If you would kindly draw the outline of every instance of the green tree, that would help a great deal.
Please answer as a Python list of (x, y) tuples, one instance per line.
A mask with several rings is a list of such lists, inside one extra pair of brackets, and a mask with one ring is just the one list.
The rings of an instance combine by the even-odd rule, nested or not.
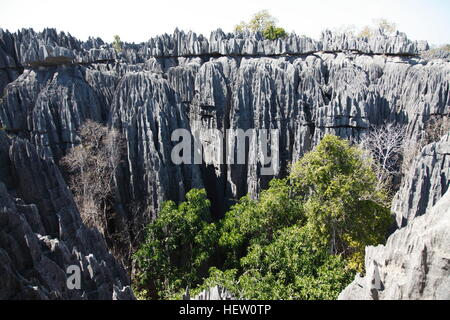
[(389, 35), (391, 35), (397, 31), (397, 24), (384, 18), (380, 18), (375, 20), (374, 21), (375, 26), (380, 30), (382, 34)]
[(358, 35), (358, 37), (363, 38), (369, 38), (373, 37), (374, 32), (372, 28), (368, 26), (366, 26), (365, 25)]
[(386, 203), (387, 196), (385, 191), (377, 187), (377, 181), (370, 162), (364, 155), (362, 150), (335, 136), (326, 135), (315, 149), (294, 165), (288, 178), (283, 180), (273, 180), (268, 190), (262, 192), (258, 201), (245, 197), (227, 213), (221, 227), (220, 245), (230, 263), (225, 265), (225, 271), (214, 268), (205, 282), (209, 286), (217, 284), (224, 285), (240, 297), (251, 299), (334, 299), (353, 278), (355, 271), (362, 271), (365, 246), (383, 243), (388, 228), (391, 222), (390, 211)]
[(187, 286), (192, 287), (198, 285), (207, 272), (218, 241), (218, 236), (216, 226), (212, 221), (210, 213), (210, 202), (207, 198), (205, 190), (192, 189), (186, 196), (186, 201), (177, 206), (174, 202), (170, 201), (165, 203), (158, 218), (148, 226), (145, 242), (134, 256), (137, 268), (136, 287), (138, 291), (146, 292), (149, 298), (168, 298)]
[(273, 26), (277, 23), (277, 19), (272, 16), (267, 10), (261, 10), (255, 14), (249, 22), (249, 29), (255, 32), (259, 31), (260, 32), (261, 32), (267, 29), (268, 27)]
[(375, 245), (384, 241), (387, 229), (391, 223), (390, 210), (386, 203), (388, 198), (385, 190), (377, 188), (377, 179), (372, 167), (370, 160), (363, 156), (363, 152), (359, 148), (350, 146), (348, 142), (331, 135), (326, 135), (314, 151), (307, 154), (293, 166), (290, 177), (297, 191), (306, 194), (304, 206), (308, 223), (318, 238), (327, 242), (330, 254), (342, 254), (350, 258), (350, 266), (357, 270), (362, 271), (364, 249), (366, 245)]
[(239, 24), (235, 26), (235, 31), (240, 32), (247, 30), (254, 32), (262, 32), (270, 26), (274, 26), (276, 24), (277, 20), (266, 10), (262, 10), (254, 14), (248, 23), (244, 22), (242, 22)]
[(298, 197), (292, 196), (292, 188), (286, 179), (275, 179), (270, 182), (268, 189), (261, 192), (258, 201), (250, 199), (248, 196), (243, 198), (226, 213), (226, 216), (221, 225), (221, 234), (219, 243), (225, 254), (227, 267), (239, 267), (241, 258), (246, 254), (248, 246), (255, 243), (264, 244), (270, 243), (273, 239), (275, 233), (281, 229), (299, 222), (304, 218), (302, 199)]
[(122, 42), (119, 36), (120, 35), (114, 35), (114, 41), (112, 45), (116, 52), (121, 53), (123, 49), (122, 48)]
[[(292, 167), (290, 175), (286, 178), (272, 180), (267, 190), (261, 192), (258, 199), (243, 198), (227, 212), (224, 219), (216, 224), (212, 223), (209, 213), (209, 203), (203, 190), (191, 190), (187, 196), (187, 201), (177, 206), (172, 202), (166, 202), (159, 217), (149, 226), (146, 242), (136, 255), (139, 273), (139, 288), (151, 293), (156, 292), (155, 297), (173, 297), (188, 285), (194, 294), (207, 287), (221, 284), (240, 297), (251, 299), (335, 299), (340, 291), (350, 282), (356, 271), (362, 271), (365, 245), (382, 244), (391, 221), (390, 211), (386, 205), (387, 196), (383, 189), (377, 188), (376, 177), (370, 162), (364, 155), (362, 150), (335, 136), (326, 135), (315, 149), (307, 154)], [(209, 277), (202, 281), (209, 269)]]
[(216, 268), (211, 269), (209, 277), (202, 288), (219, 284), (226, 287), (240, 298), (263, 300), (281, 299), (286, 300), (303, 300), (336, 299), (338, 295), (354, 277), (354, 272), (346, 267), (346, 262), (341, 255), (330, 255), (325, 246), (315, 246), (310, 234), (310, 230), (305, 226), (294, 225), (277, 232), (272, 242), (268, 245), (254, 244), (249, 247), (249, 254), (241, 259), (242, 270), (235, 269), (228, 269), (222, 272)]
[(273, 40), (284, 37), (287, 35), (286, 31), (282, 28), (276, 26), (277, 19), (270, 14), (267, 10), (262, 10), (253, 15), (249, 22), (245, 22), (243, 21), (234, 27), (235, 32), (242, 32), (246, 31), (257, 32), (261, 32), (266, 39)]

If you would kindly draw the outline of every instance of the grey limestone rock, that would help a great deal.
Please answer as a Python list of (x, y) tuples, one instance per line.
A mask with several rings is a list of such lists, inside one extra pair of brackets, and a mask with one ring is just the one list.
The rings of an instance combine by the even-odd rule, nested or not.
[[(18, 138), (9, 139), (4, 132), (0, 132), (0, 147), (2, 156), (0, 165), (3, 169), (0, 182), (0, 299), (110, 299), (114, 298), (135, 299), (128, 286), (129, 280), (122, 266), (110, 254), (102, 237), (98, 231), (86, 227), (82, 222), (70, 191), (67, 187), (58, 168), (51, 159), (39, 154), (31, 144)], [(67, 285), (68, 277), (72, 274), (67, 272), (69, 266), (76, 266), (80, 268), (81, 289), (70, 289)], [(9, 175), (13, 179), (6, 179)]]
[[(295, 161), (319, 142), (323, 135), (329, 133), (356, 141), (369, 126), (391, 121), (406, 126), (408, 138), (417, 139), (431, 115), (447, 116), (450, 112), (449, 84), (450, 64), (442, 60), (426, 61), (415, 57), (371, 55), (345, 52), (309, 54), (295, 57), (261, 56), (223, 56), (170, 57), (187, 40), (190, 46), (182, 46), (183, 54), (208, 39), (177, 31), (171, 36), (165, 35), (152, 42), (125, 47), (136, 53), (135, 62), (150, 57), (142, 63), (127, 63), (125, 52), (117, 62), (99, 61), (90, 65), (48, 66), (25, 70), (21, 76), (5, 87), (5, 95), (0, 103), (0, 123), (9, 130), (31, 141), (38, 149), (57, 160), (71, 147), (79, 142), (77, 131), (86, 118), (119, 127), (129, 140), (127, 148), (127, 161), (118, 180), (122, 188), (119, 201), (125, 204), (135, 201), (149, 201), (151, 212), (157, 213), (160, 201), (168, 199), (181, 200), (185, 192), (194, 186), (206, 186), (211, 199), (219, 208), (249, 192), (255, 197), (273, 176), (261, 176), (259, 166), (233, 164), (177, 167), (170, 164), (170, 150), (175, 144), (170, 140), (173, 129), (184, 128), (191, 130), (200, 129), (274, 129), (280, 129), (280, 169), (275, 175), (283, 176), (289, 164)], [(98, 39), (91, 38), (86, 42), (80, 42), (66, 35), (48, 31), (39, 34), (28, 30), (15, 35), (17, 44), (30, 38), (77, 50), (107, 50), (108, 46)], [(260, 42), (265, 40), (258, 34), (231, 35), (218, 31), (211, 34), (210, 43), (236, 39)], [(172, 48), (162, 57), (154, 57), (146, 51), (156, 48)], [(225, 146), (232, 155), (237, 147), (227, 140)], [(201, 140), (205, 147), (212, 141), (204, 135)], [(256, 148), (249, 156), (254, 158)], [(168, 181), (177, 181), (176, 187)]]
[(450, 190), (445, 195), (424, 215), (416, 218), (404, 228), (398, 230), (390, 236), (386, 244), (375, 247), (367, 247), (365, 265), (367, 274), (363, 277), (357, 275), (355, 280), (340, 294), (339, 299), (345, 300), (450, 300), (450, 279), (449, 275), (450, 261)]
[(415, 218), (424, 214), (437, 203), (437, 202), (446, 192), (449, 188), (450, 184), (450, 132), (439, 141), (426, 146), (422, 150), (413, 163), (409, 171), (403, 179), (401, 188), (395, 197), (392, 205), (392, 209), (396, 217), (398, 227), (404, 227)]
[(112, 105), (111, 118), (111, 124), (121, 131), (126, 141), (127, 160), (123, 166), (123, 172), (120, 176), (121, 181), (118, 185), (121, 199), (124, 203), (137, 202), (144, 200), (146, 207), (150, 208), (149, 216), (155, 216), (163, 200), (182, 201), (187, 191), (194, 187), (203, 187), (197, 167), (189, 164), (179, 166), (172, 163), (171, 158), (172, 147), (176, 144), (172, 140), (172, 132), (177, 129), (184, 129), (189, 130), (189, 125), (183, 105), (175, 98), (175, 94), (168, 81), (150, 72), (133, 72), (124, 76), (118, 84)]
[(386, 35), (379, 31), (375, 32), (373, 36), (369, 38), (356, 36), (351, 33), (332, 32), (327, 30), (322, 33), (321, 43), (322, 42), (324, 51), (356, 51), (361, 53), (374, 54), (412, 55), (416, 55), (423, 51), (428, 50), (429, 47), (427, 43), (423, 41), (410, 41), (405, 34), (397, 31), (394, 35)]
[[(418, 140), (430, 117), (448, 117), (450, 113), (450, 63), (444, 59), (424, 59), (417, 55), (427, 49), (427, 44), (408, 40), (404, 34), (398, 33), (391, 37), (380, 35), (367, 39), (325, 31), (319, 41), (293, 34), (275, 41), (265, 40), (260, 33), (227, 34), (220, 30), (212, 32), (210, 38), (177, 30), (171, 35), (161, 35), (139, 44), (124, 43), (122, 52), (116, 52), (111, 45), (95, 37), (83, 42), (50, 28), (41, 32), (25, 29), (14, 33), (0, 30), (0, 128), (14, 137), (13, 141), (0, 140), (0, 179), (7, 189), (3, 196), (11, 212), (19, 212), (39, 245), (55, 248), (64, 257), (76, 245), (78, 252), (76, 260), (83, 265), (87, 279), (93, 274), (99, 275), (82, 297), (122, 297), (129, 291), (108, 278), (108, 269), (117, 265), (105, 252), (95, 253), (94, 243), (102, 241), (79, 224), (79, 216), (55, 164), (70, 148), (79, 143), (78, 129), (88, 118), (119, 129), (126, 140), (125, 158), (115, 179), (117, 187), (116, 205), (125, 211), (136, 203), (148, 209), (141, 213), (143, 224), (157, 216), (162, 200), (182, 201), (190, 188), (205, 187), (216, 215), (220, 217), (229, 205), (249, 192), (255, 198), (274, 176), (285, 176), (289, 165), (309, 151), (328, 133), (355, 141), (371, 126), (391, 122), (405, 126), (408, 139)], [(261, 166), (253, 163), (239, 164), (217, 162), (214, 151), (204, 152), (209, 165), (174, 165), (171, 160), (171, 150), (177, 142), (171, 140), (175, 129), (185, 129), (192, 134), (198, 129), (216, 129), (223, 133), (228, 129), (279, 129), (280, 166), (272, 176), (261, 176)], [(428, 160), (417, 160), (416, 168), (434, 168), (427, 173), (416, 173), (414, 178), (407, 177), (401, 199), (409, 199), (411, 205), (398, 206), (399, 217), (412, 217), (408, 210), (417, 202), (422, 212), (435, 204), (446, 188), (434, 161), (448, 167), (448, 157), (435, 147), (430, 147)], [(410, 185), (420, 185), (422, 178), (433, 187), (429, 196), (408, 196)], [(27, 270), (23, 265), (15, 265), (11, 254), (3, 252), (6, 273)], [(237, 151), (231, 135), (222, 143), (233, 156)], [(210, 145), (214, 137), (204, 134), (199, 137), (203, 146)], [(247, 158), (256, 158), (259, 144), (248, 152)], [(49, 297), (49, 292), (35, 289), (35, 297)], [(42, 254), (36, 246), (30, 249), (38, 259)], [(7, 285), (11, 288), (24, 283), (18, 280)], [(78, 233), (77, 240), (70, 240), (73, 232)], [(121, 284), (126, 286), (126, 280), (119, 276)], [(43, 170), (43, 158), (48, 165)], [(19, 258), (30, 263), (35, 260)]]

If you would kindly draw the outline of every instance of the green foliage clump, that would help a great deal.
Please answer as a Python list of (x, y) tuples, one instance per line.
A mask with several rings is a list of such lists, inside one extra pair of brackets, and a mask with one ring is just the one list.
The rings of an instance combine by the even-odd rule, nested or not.
[(158, 218), (148, 226), (146, 240), (135, 255), (138, 270), (137, 283), (138, 291), (147, 290), (149, 298), (167, 298), (184, 288), (188, 285), (192, 287), (200, 284), (203, 275), (207, 274), (209, 264), (216, 247), (218, 236), (216, 226), (212, 221), (210, 213), (210, 202), (207, 198), (205, 190), (192, 189), (186, 196), (186, 201), (177, 206), (173, 201), (167, 201), (163, 207)]
[(248, 248), (248, 254), (241, 259), (241, 266), (237, 268), (221, 270), (213, 267), (210, 271), (210, 276), (201, 287), (202, 289), (219, 284), (227, 288), (239, 298), (262, 300), (328, 300), (335, 299), (339, 294), (353, 278), (354, 272), (346, 267), (346, 260), (341, 255), (332, 255), (322, 246), (316, 246), (314, 241), (309, 234), (308, 228), (295, 225), (277, 232), (272, 243), (265, 245), (255, 243)]
[(390, 211), (387, 205), (387, 196), (385, 191), (377, 189), (377, 179), (370, 162), (357, 147), (350, 146), (348, 142), (327, 134), (314, 151), (307, 154), (297, 163), (293, 166), (290, 177), (296, 190), (306, 195), (304, 206), (307, 223), (318, 238), (326, 242), (332, 255), (341, 254), (350, 258), (349, 266), (359, 271), (362, 271), (364, 246), (380, 244), (385, 238), (387, 229), (391, 222)]
[(265, 38), (271, 40), (275, 40), (279, 38), (283, 38), (287, 36), (287, 35), (286, 31), (282, 28), (280, 27), (276, 27), (272, 25), (273, 26), (270, 26), (263, 31), (263, 34)]
[(246, 31), (257, 32), (261, 32), (266, 39), (273, 40), (280, 38), (286, 37), (287, 35), (286, 31), (282, 27), (276, 27), (277, 19), (272, 16), (267, 10), (262, 10), (253, 15), (252, 19), (248, 22), (242, 22), (235, 26), (235, 32), (242, 32)]
[[(177, 207), (171, 202), (165, 205), (162, 214), (149, 228), (150, 232), (145, 244), (138, 255), (145, 258), (141, 266), (146, 272), (145, 282), (152, 281), (162, 297), (177, 293), (173, 289), (182, 289), (188, 284), (192, 289), (192, 294), (211, 286), (222, 285), (240, 298), (257, 299), (335, 299), (352, 279), (356, 271), (362, 272), (365, 245), (376, 245), (384, 242), (387, 229), (391, 222), (390, 211), (386, 205), (386, 193), (378, 188), (375, 174), (370, 163), (360, 149), (335, 136), (327, 135), (316, 148), (292, 166), (290, 175), (284, 179), (273, 179), (267, 190), (261, 192), (257, 200), (245, 196), (227, 212), (224, 219), (212, 225), (206, 212), (209, 208), (204, 192), (191, 191), (186, 202)], [(170, 259), (191, 251), (195, 246), (197, 252), (189, 255), (190, 259)], [(202, 282), (203, 272), (207, 266), (211, 267), (207, 278)], [(196, 223), (189, 223), (192, 219), (183, 218), (190, 211)], [(214, 265), (210, 258), (215, 255), (221, 258)], [(175, 287), (168, 289), (165, 283), (173, 283)], [(176, 261), (189, 261), (190, 265), (177, 263)]]
[(234, 267), (239, 266), (240, 261), (249, 246), (253, 244), (269, 244), (274, 238), (275, 233), (279, 230), (303, 220), (304, 219), (303, 206), (302, 202), (300, 198), (292, 195), (291, 188), (287, 179), (280, 180), (276, 178), (269, 183), (269, 189), (262, 191), (258, 200), (252, 200), (247, 196), (243, 198), (226, 213), (226, 216), (221, 225), (221, 232), (219, 244), (224, 251), (226, 258), (225, 265), (228, 267)]

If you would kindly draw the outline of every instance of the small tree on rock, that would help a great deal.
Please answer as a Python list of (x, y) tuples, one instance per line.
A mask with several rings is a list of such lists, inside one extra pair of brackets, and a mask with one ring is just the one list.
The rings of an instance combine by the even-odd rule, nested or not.
[(108, 217), (107, 212), (111, 209), (114, 200), (113, 195), (115, 187), (114, 176), (120, 163), (123, 150), (123, 141), (118, 131), (114, 129), (109, 129), (105, 126), (88, 119), (82, 126), (78, 132), (82, 143), (70, 150), (61, 162), (69, 176), (69, 184), (80, 212), (83, 222), (89, 226), (95, 227), (105, 235), (107, 234), (108, 224)]
[(391, 190), (394, 178), (401, 174), (401, 163), (404, 145), (405, 129), (401, 126), (390, 123), (377, 126), (372, 126), (361, 141), (362, 148), (368, 151), (369, 155), (374, 161), (374, 170), (377, 176), (377, 183), (378, 187), (386, 187)]
[(116, 52), (118, 53), (122, 52), (123, 48), (122, 50), (122, 42), (119, 36), (120, 35), (115, 35), (114, 37), (114, 41), (112, 45)]
[(282, 28), (276, 26), (277, 19), (270, 14), (267, 10), (262, 10), (253, 15), (252, 19), (248, 23), (243, 21), (239, 24), (235, 26), (235, 32), (242, 32), (246, 31), (257, 32), (261, 32), (266, 39), (273, 40), (284, 37), (287, 35), (286, 31)]

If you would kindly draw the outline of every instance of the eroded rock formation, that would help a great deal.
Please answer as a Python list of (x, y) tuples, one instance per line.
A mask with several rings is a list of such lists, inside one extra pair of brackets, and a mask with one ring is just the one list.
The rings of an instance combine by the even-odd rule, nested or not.
[[(372, 125), (390, 122), (404, 125), (408, 139), (416, 140), (431, 117), (448, 117), (450, 113), (450, 63), (444, 59), (424, 59), (419, 55), (429, 47), (425, 42), (410, 41), (401, 32), (389, 37), (379, 34), (369, 39), (325, 31), (319, 41), (293, 34), (282, 40), (268, 41), (259, 34), (226, 34), (220, 30), (213, 32), (209, 38), (176, 30), (173, 35), (162, 35), (140, 44), (123, 43), (121, 52), (116, 52), (110, 45), (97, 38), (82, 42), (69, 35), (49, 29), (39, 33), (26, 29), (13, 34), (0, 29), (0, 127), (14, 137), (7, 145), (19, 145), (49, 162), (57, 170), (55, 165), (68, 149), (79, 143), (78, 130), (85, 120), (90, 119), (118, 128), (126, 140), (126, 154), (116, 177), (117, 190), (116, 207), (124, 216), (131, 215), (129, 208), (137, 203), (142, 208), (143, 222), (157, 215), (161, 202), (168, 199), (181, 201), (188, 190), (194, 187), (206, 187), (215, 215), (220, 217), (229, 205), (247, 193), (256, 196), (273, 176), (283, 176), (289, 165), (311, 149), (327, 132), (356, 141)], [(213, 151), (205, 154), (208, 165), (174, 165), (171, 161), (171, 149), (178, 142), (170, 140), (173, 130), (183, 128), (193, 132), (197, 129), (279, 129), (280, 167), (272, 176), (262, 176), (260, 164), (235, 164), (218, 162)], [(14, 197), (21, 198), (24, 206), (34, 206), (41, 217), (45, 235), (62, 242), (68, 239), (67, 248), (80, 241), (70, 237), (61, 239), (57, 212), (62, 208), (40, 209), (39, 202), (53, 196), (51, 187), (45, 194), (44, 186), (54, 180), (32, 164), (20, 173), (34, 182), (35, 189), (15, 195), (11, 184), (21, 177), (12, 177), (9, 168), (25, 161), (24, 154), (10, 158), (2, 154), (3, 164), (0, 179), (5, 185), (3, 197), (7, 203), (14, 203)], [(111, 296), (114, 286), (114, 297), (121, 297), (128, 291), (120, 288), (127, 283), (120, 275), (121, 284), (105, 279), (108, 290), (98, 294)], [(439, 179), (435, 173), (427, 175), (436, 192), (443, 192), (448, 186), (448, 174)], [(92, 254), (99, 260), (108, 260), (106, 251), (96, 254), (93, 246), (77, 246), (81, 256)], [(223, 144), (232, 156), (237, 150), (232, 136), (224, 139)], [(71, 203), (71, 217), (77, 223), (74, 230), (88, 230), (80, 223), (76, 209)], [(199, 135), (203, 146), (211, 145), (213, 136)], [(431, 200), (419, 208), (424, 210), (435, 203), (436, 197)], [(246, 157), (254, 158), (258, 151), (258, 144)], [(20, 212), (24, 210), (8, 204), (9, 212)], [(410, 214), (401, 207), (399, 215), (408, 219)], [(108, 262), (104, 267), (116, 270), (115, 261)], [(61, 187), (69, 200), (67, 187), (61, 183)]]
[(397, 225), (402, 228), (415, 218), (424, 214), (435, 205), (440, 198), (444, 195), (449, 188), (450, 184), (450, 133), (443, 137), (440, 141), (430, 144), (423, 148), (420, 154), (415, 160), (406, 176), (404, 178), (400, 191), (397, 193), (392, 205), (392, 209), (396, 217)]
[[(130, 299), (134, 298), (129, 286), (129, 279), (124, 269), (111, 255), (101, 234), (95, 229), (89, 229), (82, 222), (72, 196), (58, 168), (52, 160), (38, 153), (33, 145), (21, 139), (10, 139), (4, 132), (0, 132), (0, 230), (0, 299), (110, 299), (115, 298)], [(67, 273), (69, 266), (77, 266), (80, 271), (80, 288), (70, 289), (67, 285), (67, 280), (73, 273)]]
[[(272, 178), (261, 176), (259, 165), (218, 164), (212, 161), (211, 165), (197, 168), (192, 166), (176, 167), (170, 165), (171, 134), (176, 128), (205, 129), (234, 129), (263, 128), (280, 130), (281, 167), (277, 175), (283, 175), (288, 165), (314, 146), (326, 132), (355, 140), (370, 126), (387, 121), (405, 124), (410, 138), (416, 136), (431, 115), (449, 115), (449, 64), (444, 60), (427, 61), (413, 56), (428, 48), (425, 43), (412, 42), (400, 33), (390, 38), (380, 35), (370, 40), (325, 32), (319, 42), (292, 35), (285, 40), (266, 41), (259, 34), (237, 35), (214, 31), (209, 39), (180, 31), (152, 39), (139, 45), (124, 44), (122, 53), (117, 53), (99, 39), (81, 42), (68, 35), (49, 29), (39, 34), (27, 29), (12, 35), (2, 31), (3, 55), (26, 70), (6, 88), (0, 108), (0, 120), (3, 126), (32, 142), (38, 149), (57, 160), (71, 147), (78, 143), (77, 131), (85, 119), (93, 119), (119, 128), (128, 138), (127, 161), (120, 176), (120, 201), (126, 203), (146, 199), (153, 212), (157, 212), (160, 201), (165, 199), (182, 200), (185, 192), (192, 187), (205, 185), (216, 207), (222, 207), (249, 192), (254, 195)], [(232, 155), (236, 150), (231, 138), (223, 143)], [(210, 142), (207, 137), (201, 137), (204, 146)], [(63, 56), (72, 61), (58, 61)]]

